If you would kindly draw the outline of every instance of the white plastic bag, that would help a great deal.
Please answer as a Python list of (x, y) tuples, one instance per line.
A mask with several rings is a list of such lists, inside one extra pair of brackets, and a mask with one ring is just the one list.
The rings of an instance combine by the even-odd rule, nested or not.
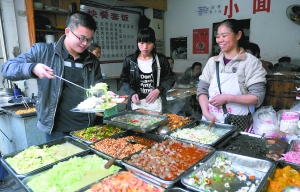
[(292, 134), (296, 134), (299, 128), (298, 127), (299, 117), (299, 113), (293, 110), (289, 110), (283, 109), (285, 110), (279, 110), (277, 113), (277, 117), (279, 125), (280, 131), (284, 132), (285, 133)]
[(279, 137), (278, 132), (279, 129), (278, 124), (276, 113), (272, 106), (264, 106), (260, 108), (253, 114), (253, 129), (254, 133), (258, 135), (262, 135), (265, 134), (265, 137), (273, 138), (277, 138)]

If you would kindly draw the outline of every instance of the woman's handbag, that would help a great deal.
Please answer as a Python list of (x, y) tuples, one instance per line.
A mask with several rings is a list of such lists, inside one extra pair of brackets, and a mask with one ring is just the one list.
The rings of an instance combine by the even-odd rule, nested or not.
[[(223, 112), (225, 116), (224, 123), (225, 124), (235, 125), (237, 127), (238, 131), (244, 131), (251, 125), (252, 117), (251, 113), (250, 113), (247, 115), (235, 115), (228, 113), (227, 109), (225, 104), (223, 105), (222, 106)], [(216, 73), (218, 86), (220, 94), (222, 94), (221, 90), (219, 72), (219, 63), (217, 60), (216, 65)]]
[[(158, 97), (155, 101), (154, 103), (147, 103), (145, 99), (140, 100), (140, 104), (136, 104), (132, 102), (131, 105), (132, 110), (139, 109), (144, 109), (153, 111), (162, 112), (162, 101), (161, 97)], [(155, 58), (157, 62), (158, 73), (157, 76), (157, 88), (159, 85), (160, 79), (160, 75), (161, 69), (158, 57), (156, 54)]]

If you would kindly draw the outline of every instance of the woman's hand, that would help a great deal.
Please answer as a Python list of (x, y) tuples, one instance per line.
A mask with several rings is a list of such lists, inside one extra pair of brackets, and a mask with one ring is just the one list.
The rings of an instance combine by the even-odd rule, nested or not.
[(146, 100), (147, 103), (154, 103), (158, 97), (160, 92), (158, 89), (156, 89), (152, 91), (147, 95)]
[(224, 94), (221, 94), (217, 95), (210, 100), (209, 103), (214, 106), (217, 107), (221, 106), (228, 103), (228, 99), (227, 96), (229, 95)]
[(133, 96), (132, 94), (131, 101), (136, 104), (140, 104), (140, 102), (138, 94), (134, 94)]
[(220, 122), (215, 116), (215, 115), (209, 112), (210, 113), (203, 114), (207, 121), (213, 121), (211, 120), (215, 119), (215, 122)]

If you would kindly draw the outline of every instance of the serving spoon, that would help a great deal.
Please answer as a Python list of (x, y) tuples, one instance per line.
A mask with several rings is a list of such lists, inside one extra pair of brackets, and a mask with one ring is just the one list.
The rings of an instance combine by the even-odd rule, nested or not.
[(213, 119), (207, 128), (208, 131), (210, 131), (210, 130), (214, 124), (215, 122), (215, 118), (213, 118)]
[(134, 144), (138, 143), (137, 141), (132, 139), (128, 139), (127, 142), (127, 144), (118, 152), (116, 156), (110, 159), (104, 166), (105, 169), (109, 169), (121, 153), (129, 144)]

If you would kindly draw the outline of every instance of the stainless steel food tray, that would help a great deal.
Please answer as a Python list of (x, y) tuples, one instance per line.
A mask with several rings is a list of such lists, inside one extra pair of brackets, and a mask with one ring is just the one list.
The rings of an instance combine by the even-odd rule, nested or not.
[[(237, 129), (235, 126), (226, 124), (216, 123), (215, 123), (211, 129), (210, 131), (219, 135), (220, 137), (216, 140), (215, 141), (210, 143), (206, 143), (206, 144), (214, 147), (223, 140), (237, 130)], [(168, 133), (168, 135), (170, 135), (180, 129), (182, 129), (193, 128), (202, 124), (206, 125), (206, 127), (212, 122), (208, 121), (201, 120), (199, 121), (192, 122), (186, 125), (185, 125), (181, 128), (176, 129)], [(176, 136), (176, 140), (178, 140), (195, 143), (201, 143), (181, 138), (177, 137)]]
[[(4, 109), (2, 110), (8, 114), (12, 114), (10, 115), (21, 118), (26, 117), (36, 116), (36, 112), (32, 112), (21, 114), (16, 114), (16, 111), (20, 110), (24, 110), (26, 109), (24, 105), (22, 104), (16, 104), (9, 106), (4, 106), (0, 108)], [(35, 104), (33, 103), (27, 103), (30, 108), (35, 108)]]
[[(280, 151), (281, 149), (284, 153), (287, 149), (288, 143), (285, 141), (281, 140), (282, 142), (286, 144), (286, 146), (282, 145), (280, 146), (274, 145), (272, 148), (272, 145), (268, 145), (267, 142), (267, 140), (276, 140), (273, 138), (264, 138), (260, 135), (257, 135), (245, 132), (235, 132), (226, 138), (219, 144), (214, 148), (219, 151), (225, 151), (237, 154), (248, 156), (256, 158), (271, 160), (271, 159), (273, 160), (275, 159), (267, 157), (268, 151), (272, 151), (273, 149), (273, 147), (280, 147)], [(260, 141), (265, 142), (266, 152), (266, 154), (262, 157), (257, 157), (254, 155), (250, 155), (244, 154), (247, 152), (243, 150), (241, 154), (237, 152), (234, 150), (229, 150), (225, 148), (228, 147), (229, 143), (229, 141), (231, 141), (236, 137), (240, 135), (246, 135), (253, 138), (258, 139), (260, 139), (256, 141)], [(256, 148), (249, 148), (249, 150), (256, 149), (260, 150), (262, 149)], [(237, 146), (237, 149), (240, 149), (240, 146)], [(256, 143), (254, 142), (253, 142), (254, 144)]]
[[(55, 162), (51, 163), (47, 165), (31, 171), (27, 173), (21, 174), (16, 172), (10, 165), (6, 160), (8, 158), (13, 157), (23, 151), (24, 150), (20, 150), (20, 151), (15, 152), (2, 156), (1, 161), (3, 165), (8, 171), (10, 173), (17, 179), (21, 179), (26, 177), (40, 172), (48, 168), (52, 168), (51, 167), (59, 162), (63, 161), (72, 156), (67, 157)], [(82, 149), (83, 149), (83, 151), (73, 155), (78, 155), (88, 153), (90, 150), (88, 146), (84, 144), (79, 142), (73, 138), (69, 136), (65, 136), (65, 137), (43, 144), (39, 145), (36, 145), (40, 148), (43, 148), (44, 145), (50, 147), (54, 145), (57, 145), (69, 142), (70, 143)]]
[(176, 182), (177, 182), (188, 173), (197, 165), (203, 162), (210, 156), (215, 152), (215, 149), (208, 145), (207, 145), (196, 143), (195, 145), (205, 150), (208, 150), (212, 151), (193, 165), (191, 166), (180, 175), (176, 178), (172, 180), (166, 180), (159, 177), (155, 175), (144, 170), (134, 166), (126, 162), (127, 159), (128, 161), (131, 157), (132, 156), (136, 154), (138, 154), (142, 151), (133, 154), (127, 157), (122, 160), (122, 164), (126, 167), (127, 170), (132, 172), (137, 175), (150, 181), (153, 183), (157, 183), (156, 184), (165, 188), (169, 188), (173, 187)]
[[(283, 161), (278, 161), (276, 164), (276, 166), (273, 170), (269, 177), (271, 179), (273, 179), (275, 174), (276, 168), (281, 168), (281, 169), (287, 166), (292, 166), (290, 167), (296, 170), (300, 173), (300, 166), (298, 166), (294, 164), (288, 164), (287, 162)], [(267, 180), (262, 190), (262, 192), (266, 192), (269, 190), (267, 190), (270, 184), (270, 182), (271, 181)]]
[[(97, 181), (93, 183), (92, 183), (89, 185), (85, 187), (80, 189), (80, 190), (74, 192), (83, 192), (89, 190), (93, 185), (102, 181), (106, 178), (113, 176), (114, 174), (113, 175), (108, 176)], [(149, 184), (153, 185), (155, 187), (159, 188), (160, 186), (156, 184), (151, 182), (152, 181), (149, 181), (144, 178), (139, 177), (138, 175), (134, 175), (135, 177), (144, 181)], [(118, 173), (114, 173), (117, 174), (120, 172), (122, 171), (119, 171)]]
[[(138, 132), (128, 131), (124, 132), (122, 132), (114, 135), (109, 138), (120, 138), (128, 136), (133, 136), (131, 135), (143, 137), (159, 142), (161, 142), (163, 139), (163, 137), (159, 136), (159, 135), (143, 133), (143, 134)], [(107, 159), (109, 159), (113, 158), (113, 157), (105, 153), (94, 148), (95, 144), (96, 143), (91, 143), (93, 144), (88, 145), (91, 150), (98, 154), (99, 154)], [(116, 164), (122, 166), (122, 160), (120, 159), (116, 159)]]
[[(205, 162), (196, 169), (191, 171), (181, 179), (181, 183), (187, 187), (187, 188), (192, 190), (195, 191), (204, 191), (206, 190), (201, 190), (199, 187), (193, 186), (184, 181), (188, 178), (195, 172), (199, 172), (199, 170), (206, 170), (211, 167), (212, 167), (215, 162), (215, 158), (222, 156), (231, 161), (233, 163), (232, 164), (231, 168), (236, 172), (242, 171), (247, 174), (254, 174), (256, 179), (257, 179), (261, 182), (260, 183), (257, 187), (257, 191), (261, 191), (263, 187), (267, 181), (267, 179), (272, 172), (275, 167), (275, 163), (269, 161), (245, 156), (227, 152), (223, 151), (216, 151), (215, 153), (205, 160)], [(241, 187), (243, 186), (238, 186)], [(225, 187), (224, 190), (225, 192)]]
[[(147, 114), (134, 111), (124, 111), (108, 117), (103, 118), (105, 124), (106, 123), (109, 125), (115, 126), (121, 128), (128, 130), (132, 130), (136, 132), (145, 133), (150, 131), (160, 126), (160, 125), (164, 125), (168, 123), (168, 116), (161, 115)], [(162, 118), (162, 120), (150, 126), (146, 127), (140, 127), (119, 122), (115, 121), (112, 120), (112, 118), (126, 115), (127, 114), (138, 115), (149, 116), (158, 118)]]
[[(82, 141), (88, 145), (92, 144), (101, 140), (105, 138), (103, 138), (99, 139), (95, 141), (90, 141), (83, 138), (79, 137), (75, 135), (75, 132), (81, 131), (86, 129), (88, 128), (86, 128), (81, 130), (75, 131), (70, 132), (70, 135), (78, 140)], [(101, 125), (99, 126), (104, 126), (105, 124)]]
[(168, 192), (191, 192), (189, 190), (183, 189), (179, 187), (175, 187), (171, 188), (165, 191)]
[[(33, 174), (33, 175), (28, 176), (21, 180), (23, 181), (21, 182), (24, 188), (29, 192), (33, 192), (27, 184), (30, 180), (44, 172), (52, 168), (53, 167), (48, 167), (44, 169), (41, 172)], [(87, 157), (92, 155), (96, 153), (90, 151), (89, 152), (80, 154), (74, 155), (66, 159), (64, 159), (64, 161), (68, 160), (75, 156), (80, 157)], [(107, 159), (103, 156), (101, 156), (101, 154), (95, 154), (102, 158), (105, 159)], [(86, 186), (83, 187), (79, 189), (78, 188), (78, 192), (80, 191), (84, 191), (81, 189), (84, 189)], [(97, 181), (93, 182), (87, 186), (90, 186), (90, 185), (95, 183), (96, 182), (100, 180), (98, 179)], [(121, 166), (119, 171), (116, 171), (118, 172), (122, 169)], [(114, 173), (110, 175), (116, 174)], [(116, 165), (115, 162), (114, 165)]]
[[(286, 161), (280, 160), (280, 163), (284, 165), (289, 165), (293, 167), (295, 169), (299, 171), (300, 171), (300, 164), (298, 164)], [(286, 152), (294, 151), (293, 150), (294, 145), (299, 144), (300, 144), (300, 139), (296, 139), (292, 140)]]

